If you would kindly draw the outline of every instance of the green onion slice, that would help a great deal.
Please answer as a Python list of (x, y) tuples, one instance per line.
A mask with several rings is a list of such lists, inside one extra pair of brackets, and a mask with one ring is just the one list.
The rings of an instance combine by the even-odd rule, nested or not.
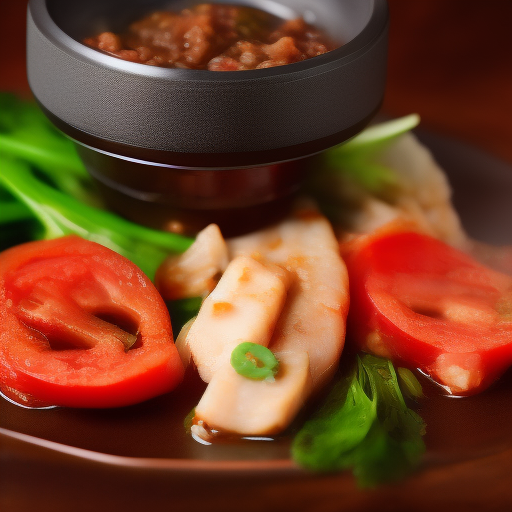
[(237, 373), (247, 378), (255, 380), (272, 380), (277, 373), (279, 368), (279, 362), (271, 350), (261, 345), (250, 342), (242, 342), (233, 351), (231, 355), (231, 364)]

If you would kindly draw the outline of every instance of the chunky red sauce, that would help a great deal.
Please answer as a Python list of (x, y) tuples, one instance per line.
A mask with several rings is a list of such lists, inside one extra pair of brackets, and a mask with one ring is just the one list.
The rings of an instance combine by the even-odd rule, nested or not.
[(250, 7), (215, 4), (201, 4), (180, 12), (158, 11), (132, 23), (124, 33), (105, 32), (83, 41), (86, 45), (128, 61), (156, 66), (172, 68), (203, 69), (217, 71), (229, 71), (267, 68), (302, 61), (322, 54), (334, 49), (339, 45), (330, 40), (326, 35), (300, 18), (285, 21), (264, 11)]

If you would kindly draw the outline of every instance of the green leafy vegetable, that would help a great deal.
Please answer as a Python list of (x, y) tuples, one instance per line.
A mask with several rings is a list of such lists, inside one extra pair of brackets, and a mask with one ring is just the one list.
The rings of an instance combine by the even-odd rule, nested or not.
[(31, 215), (30, 211), (24, 204), (17, 201), (2, 201), (2, 211), (0, 219), (0, 224), (8, 224), (14, 222), (30, 219)]
[[(116, 251), (133, 261), (151, 278), (162, 261), (170, 253), (181, 253), (189, 247), (193, 240), (179, 235), (149, 229), (121, 218), (98, 207), (100, 203), (91, 186), (91, 181), (74, 149), (73, 143), (56, 130), (46, 118), (35, 103), (22, 100), (3, 92), (0, 96), (0, 159), (2, 170), (0, 177), (0, 223), (3, 232), (9, 231), (15, 223), (37, 219), (43, 228), (37, 234), (37, 238), (53, 238), (73, 234), (98, 242)], [(6, 248), (9, 238), (2, 237), (2, 248)]]
[(23, 100), (10, 93), (0, 93), (0, 153), (21, 158), (40, 167), (47, 168), (51, 167), (50, 171), (66, 169), (66, 173), (86, 177), (86, 172), (83, 165), (74, 149), (73, 143), (65, 137), (49, 122), (35, 102)]
[(292, 447), (292, 455), (296, 462), (308, 469), (323, 472), (351, 469), (359, 484), (364, 487), (371, 486), (401, 478), (417, 464), (425, 448), (422, 437), (425, 431), (425, 424), (418, 414), (408, 408), (401, 392), (393, 365), (390, 361), (370, 355), (364, 355), (357, 359), (357, 365), (350, 375), (337, 383), (316, 415), (305, 424), (295, 438)]
[(169, 301), (167, 304), (171, 319), (173, 331), (175, 333), (179, 333), (185, 324), (190, 320), (197, 315), (201, 306), (203, 299), (202, 297), (192, 297)]
[(279, 362), (271, 350), (264, 346), (250, 342), (241, 342), (232, 352), (230, 362), (237, 373), (247, 378), (254, 380), (272, 380), (277, 373), (279, 368)]
[(54, 128), (34, 102), (24, 101), (9, 93), (0, 93), (0, 155), (19, 158), (32, 165), (36, 166), (57, 188), (83, 202), (94, 205), (99, 205), (99, 201), (93, 190), (90, 179), (75, 150), (73, 143)]
[(413, 114), (408, 116), (374, 125), (366, 129), (349, 141), (326, 151), (322, 156), (322, 166), (330, 172), (339, 172), (343, 173), (369, 193), (381, 197), (392, 197), (399, 184), (396, 174), (393, 170), (376, 162), (376, 155), (398, 137), (416, 127), (419, 122), (419, 115)]
[(412, 371), (407, 368), (399, 367), (397, 370), (400, 384), (402, 389), (404, 390), (404, 395), (408, 396), (411, 398), (415, 399), (423, 397), (423, 392), (422, 388), (420, 384), (415, 376)]
[(39, 226), (28, 207), (13, 196), (6, 189), (2, 188), (0, 178), (0, 251), (4, 250), (15, 245), (29, 241), (38, 236)]
[(123, 219), (115, 214), (86, 205), (37, 179), (25, 162), (3, 158), (2, 163), (2, 172), (0, 180), (8, 190), (28, 207), (43, 225), (44, 229), (43, 238), (49, 239), (72, 234), (100, 243), (112, 249), (130, 259), (152, 279), (159, 265), (169, 253), (181, 253), (193, 243), (191, 239), (175, 234), (149, 229)]
[(420, 117), (416, 114), (412, 114), (407, 116), (376, 124), (367, 128), (349, 141), (336, 147), (328, 152), (332, 155), (336, 154), (345, 157), (349, 156), (353, 157), (357, 154), (363, 155), (367, 157), (382, 149), (399, 136), (415, 128), (420, 123)]

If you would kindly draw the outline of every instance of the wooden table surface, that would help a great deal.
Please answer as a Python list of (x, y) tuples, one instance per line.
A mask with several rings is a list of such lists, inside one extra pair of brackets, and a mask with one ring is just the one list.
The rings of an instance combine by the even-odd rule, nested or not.
[[(512, 0), (389, 0), (391, 21), (388, 84), (383, 110), (392, 115), (400, 115), (418, 111), (425, 127), (468, 141), (512, 163), (512, 44), (510, 34), (512, 27)], [(0, 0), (0, 90), (13, 90), (26, 95), (30, 94), (26, 78), (24, 59), (26, 0)]]
[(420, 113), (425, 126), (468, 141), (512, 163), (512, 1), (508, 0), (403, 0), (389, 0), (391, 21), (388, 84), (384, 108), (391, 114), (405, 114), (414, 111)]

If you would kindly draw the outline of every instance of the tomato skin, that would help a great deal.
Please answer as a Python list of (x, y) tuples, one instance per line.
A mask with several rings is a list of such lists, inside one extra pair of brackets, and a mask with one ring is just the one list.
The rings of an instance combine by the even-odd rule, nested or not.
[[(14, 247), (0, 254), (0, 388), (5, 395), (23, 404), (30, 406), (42, 404), (94, 408), (117, 407), (137, 403), (172, 390), (182, 381), (184, 369), (173, 341), (169, 315), (163, 299), (148, 278), (132, 263), (118, 254), (96, 243), (72, 236), (53, 240), (33, 242)], [(118, 320), (125, 324), (122, 329), (116, 326)]]
[(349, 337), (363, 350), (387, 357), (406, 366), (418, 368), (453, 394), (468, 395), (481, 391), (494, 382), (512, 363), (512, 278), (484, 267), (463, 253), (427, 235), (412, 232), (388, 231), (363, 236), (340, 246), (349, 272), (351, 303), (348, 319)]

